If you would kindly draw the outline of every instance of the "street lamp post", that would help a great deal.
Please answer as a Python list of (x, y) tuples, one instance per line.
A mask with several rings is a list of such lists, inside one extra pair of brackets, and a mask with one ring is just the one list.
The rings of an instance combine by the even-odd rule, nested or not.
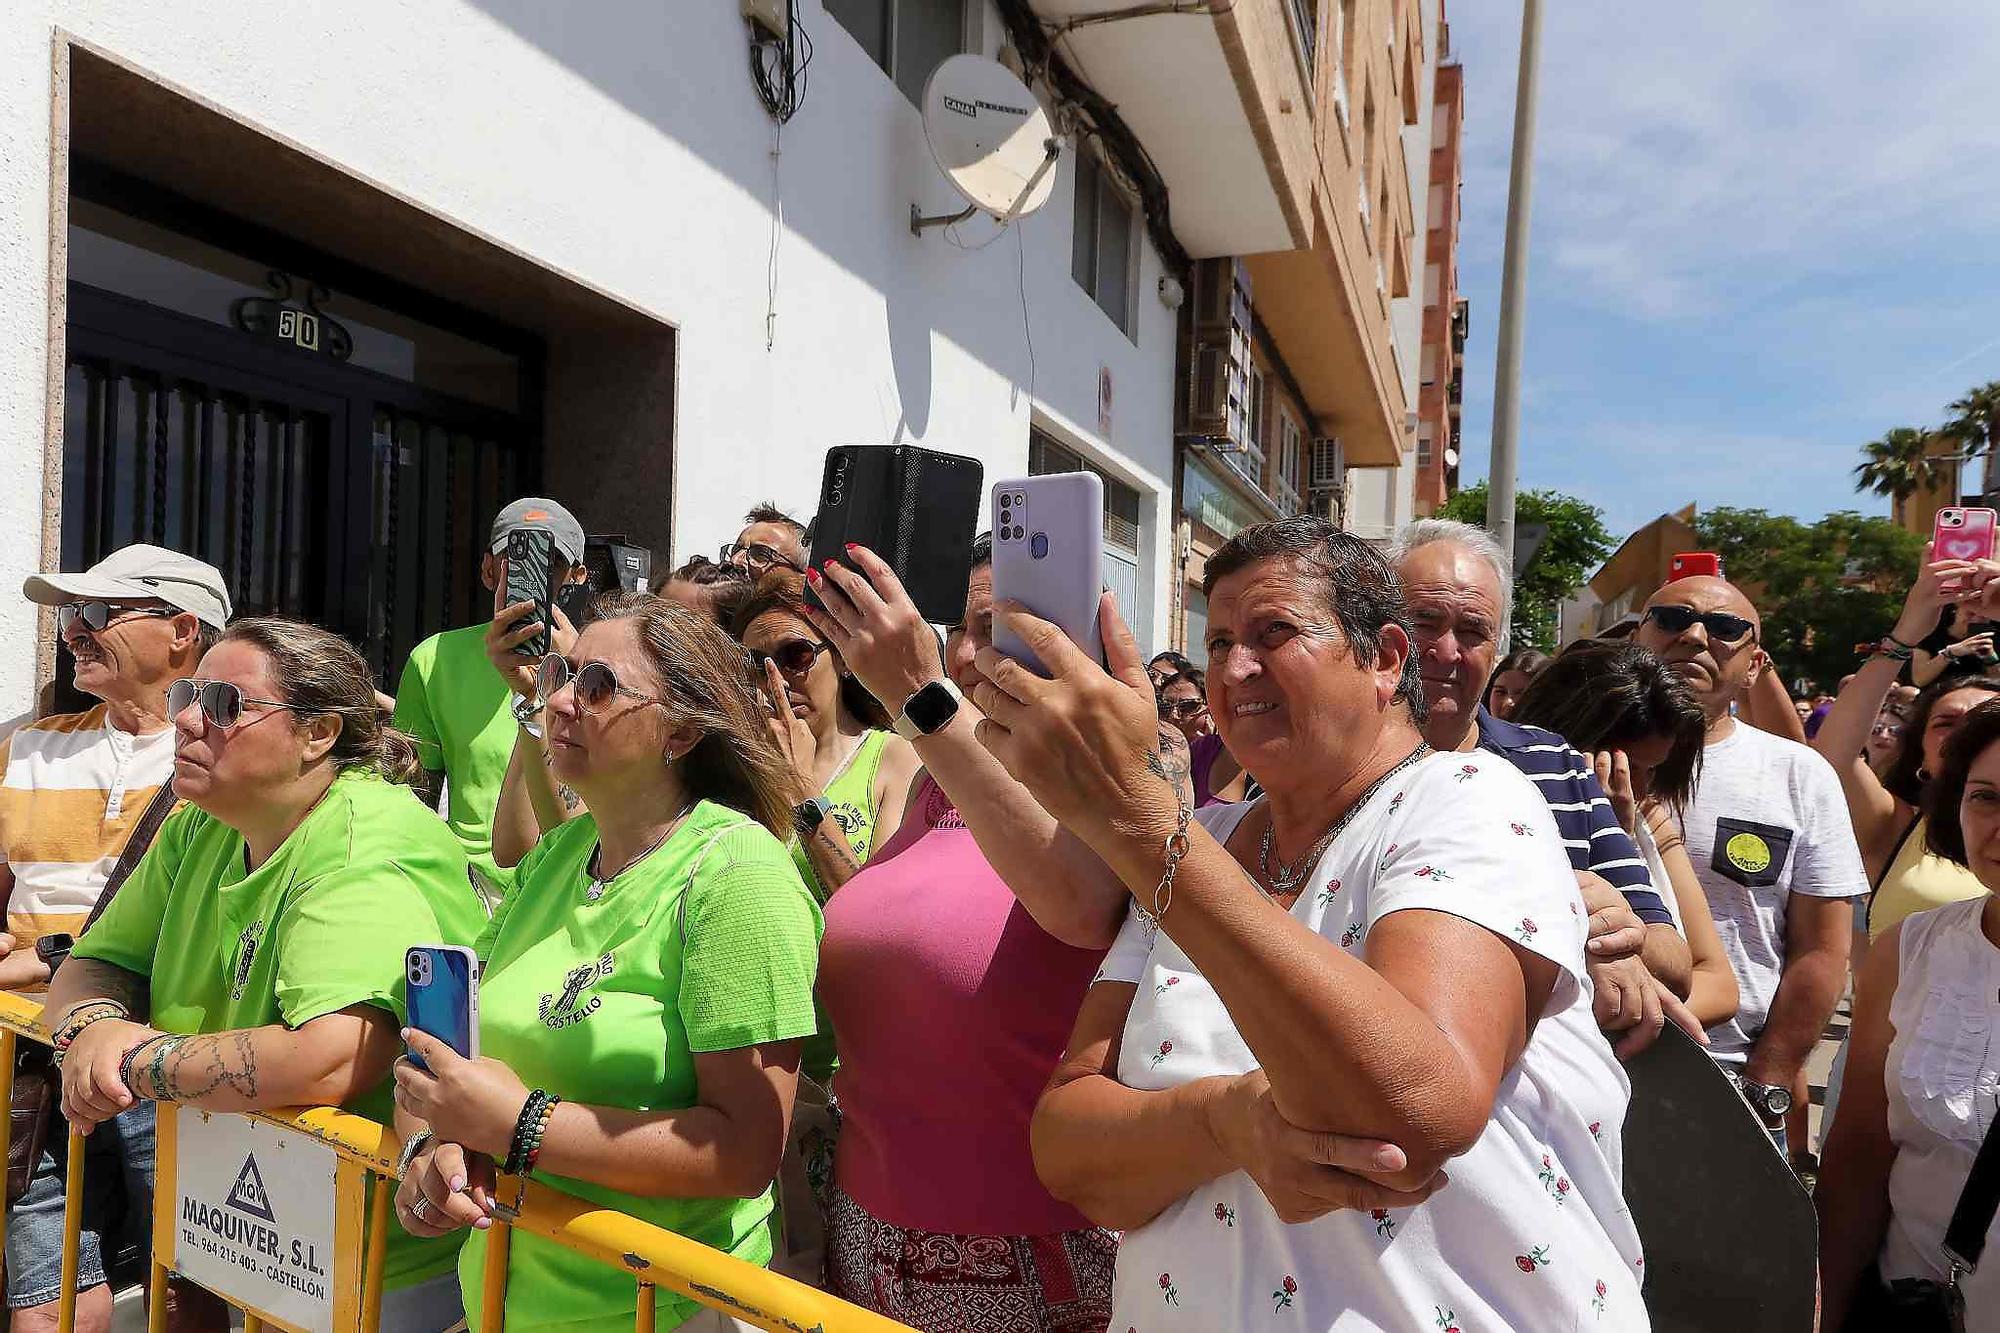
[(1527, 290), (1528, 236), (1532, 186), (1532, 165), (1542, 0), (1524, 0), (1507, 212), (1501, 300), (1498, 321), (1496, 371), (1489, 477), (1487, 525), (1505, 551), (1513, 548), (1518, 457), (1519, 383)]

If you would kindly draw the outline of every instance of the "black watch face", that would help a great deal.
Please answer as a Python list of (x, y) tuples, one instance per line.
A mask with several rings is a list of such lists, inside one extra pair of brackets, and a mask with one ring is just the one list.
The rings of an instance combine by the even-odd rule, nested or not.
[(957, 710), (957, 701), (943, 684), (934, 682), (919, 691), (907, 702), (905, 711), (918, 730), (927, 735), (935, 732), (949, 721)]

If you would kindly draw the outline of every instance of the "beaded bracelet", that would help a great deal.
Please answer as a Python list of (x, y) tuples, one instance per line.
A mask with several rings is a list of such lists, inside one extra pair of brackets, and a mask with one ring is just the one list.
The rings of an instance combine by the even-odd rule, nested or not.
[(66, 1052), (85, 1028), (95, 1022), (114, 1018), (125, 1019), (130, 1017), (130, 1011), (125, 1005), (115, 1000), (103, 999), (83, 1003), (70, 1010), (51, 1037), (51, 1047), (60, 1052)]
[(508, 1152), (502, 1167), (507, 1174), (521, 1175), (526, 1161), (526, 1141), (538, 1120), (550, 1094), (538, 1089), (531, 1091), (518, 1117)]
[(540, 1115), (530, 1134), (525, 1160), (521, 1174), (525, 1175), (535, 1169), (544, 1145), (547, 1130), (552, 1121), (556, 1107), (562, 1098), (551, 1094), (544, 1104)]

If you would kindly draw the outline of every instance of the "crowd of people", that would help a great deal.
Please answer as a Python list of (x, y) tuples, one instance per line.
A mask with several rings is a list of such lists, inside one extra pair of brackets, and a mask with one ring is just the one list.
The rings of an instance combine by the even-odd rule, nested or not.
[[(927, 1333), (1096, 1333), (1100, 1330), (1647, 1328), (1644, 1242), (1625, 1199), (1627, 1062), (1673, 1023), (1708, 1048), (1772, 1143), (1816, 1189), (1826, 1328), (1891, 1328), (1959, 1299), (1966, 1328), (2000, 1328), (2000, 1278), (1956, 1268), (1943, 1240), (1994, 1115), (2000, 1060), (1988, 1043), (2000, 970), (2000, 682), (1985, 621), (2000, 616), (2000, 563), (1935, 561), (1916, 571), (1902, 616), (1822, 708), (1778, 682), (1752, 597), (1715, 575), (1664, 583), (1624, 639), (1515, 648), (1510, 557), (1483, 529), (1436, 519), (1410, 523), (1385, 552), (1312, 517), (1246, 527), (1205, 563), (1206, 641), (1146, 659), (1106, 593), (1100, 661), (993, 591), (991, 541), (975, 541), (962, 612), (941, 639), (874, 552), (811, 568), (805, 525), (762, 504), (719, 558), (694, 557), (649, 592), (600, 593), (577, 620), (506, 597), (509, 538), (546, 533), (560, 585), (584, 579), (584, 529), (559, 503), (529, 496), (500, 511), (480, 571), (494, 614), (419, 643), (386, 702), (354, 647), (323, 628), (238, 615), (217, 569), (150, 545), (30, 580), (95, 707), (26, 723), (0, 749), (0, 987), (45, 993), (57, 1113), (87, 1136), (77, 1328), (108, 1329), (111, 1283), (148, 1244), (154, 1103), (227, 1111), (334, 1103), (392, 1125), (400, 1153), (381, 1327), (427, 1333), (482, 1319), (484, 1253), (509, 1179), (526, 1177), (809, 1282)], [(504, 1317), (519, 1328), (629, 1325), (637, 1308), (630, 1278), (528, 1233), (511, 1238)], [(10, 1183), (5, 1270), (16, 1328), (56, 1327), (66, 1147), (55, 1132)], [(481, 961), (477, 1060), (406, 1024), (405, 948), (468, 945)], [(1854, 1018), (1813, 1156), (1804, 1069), (1853, 976)], [(659, 1328), (732, 1328), (727, 1316), (661, 1290)], [(169, 1326), (221, 1329), (227, 1313), (185, 1291)], [(1034, 649), (1038, 672), (994, 649), (996, 619)]]

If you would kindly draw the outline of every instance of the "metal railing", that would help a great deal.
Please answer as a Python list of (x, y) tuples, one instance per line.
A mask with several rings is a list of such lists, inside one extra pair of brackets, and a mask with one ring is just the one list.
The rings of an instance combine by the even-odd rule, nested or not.
[[(805, 1333), (907, 1333), (907, 1327), (799, 1282), (613, 1210), (602, 1208), (534, 1182), (502, 1177), (499, 1194), (518, 1198), (518, 1215), (490, 1229), (483, 1276), (483, 1319), (476, 1333), (503, 1333), (510, 1235), (519, 1229), (630, 1275), (636, 1284), (636, 1333), (653, 1331), (658, 1290), (664, 1289), (763, 1329)], [(359, 1236), (361, 1209), (366, 1208), (366, 1241), (360, 1253), (333, 1257), (354, 1281), (334, 1284), (335, 1329), (377, 1333), (398, 1144), (384, 1126), (330, 1107), (214, 1116), (257, 1122), (313, 1141), (339, 1158), (336, 1206), (352, 1213), (345, 1234)], [(149, 1333), (166, 1333), (166, 1284), (176, 1268), (168, 1261), (177, 1224), (174, 1178), (180, 1118), (188, 1110), (165, 1103), (159, 1105), (152, 1254), (149, 1260)], [(74, 1330), (86, 1140), (69, 1130), (59, 1330)], [(17, 1043), (23, 1038), (47, 1045), (38, 1002), (0, 991), (0, 1106), (11, 1105)], [(260, 1311), (229, 1301), (245, 1315), (244, 1333), (290, 1327)], [(12, 1133), (11, 1118), (0, 1113), (0, 1161), (4, 1161)]]

